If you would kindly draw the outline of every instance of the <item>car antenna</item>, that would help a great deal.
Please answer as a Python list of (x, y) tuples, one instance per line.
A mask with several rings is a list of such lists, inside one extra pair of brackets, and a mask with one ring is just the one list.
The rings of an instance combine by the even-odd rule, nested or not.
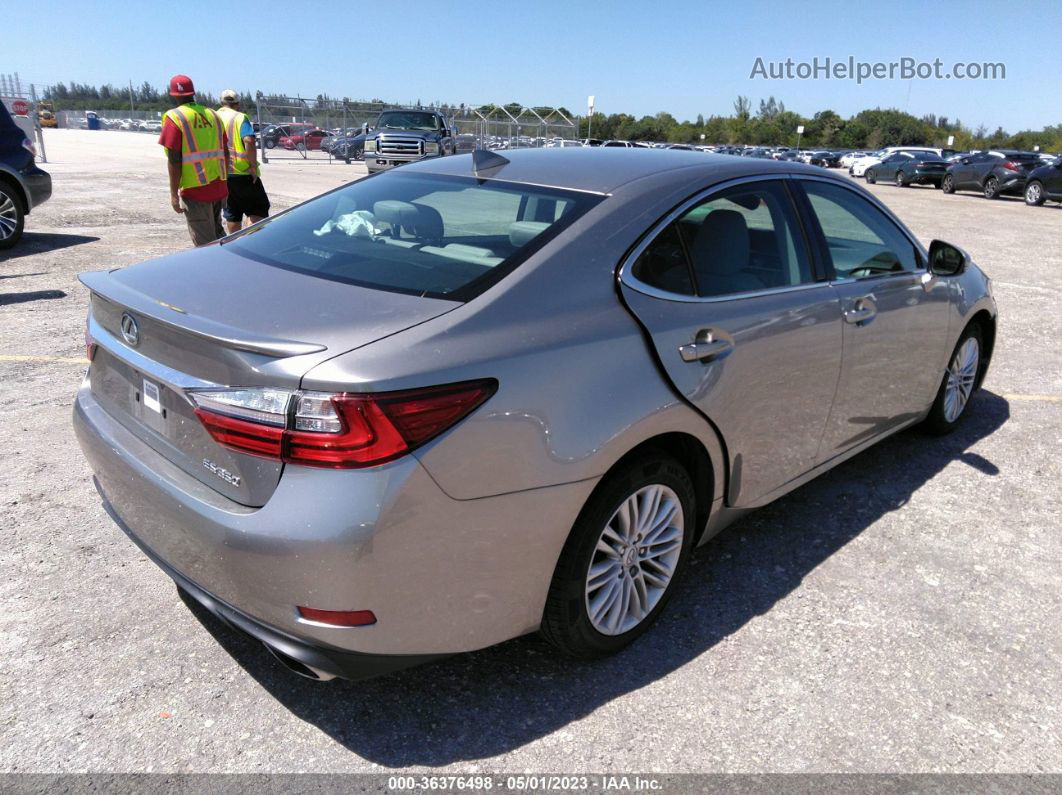
[(478, 149), (473, 151), (473, 171), (476, 176), (492, 176), (484, 172), (497, 170), (511, 162), (508, 159), (498, 153), (483, 149)]

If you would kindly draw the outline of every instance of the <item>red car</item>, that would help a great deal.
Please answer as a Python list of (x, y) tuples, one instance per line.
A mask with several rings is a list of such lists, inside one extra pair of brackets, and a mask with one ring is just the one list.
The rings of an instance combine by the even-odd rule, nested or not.
[(292, 150), (296, 149), (321, 150), (321, 142), (326, 138), (331, 137), (331, 133), (318, 129), (312, 129), (300, 134), (284, 136), (279, 139), (279, 144), (286, 149)]

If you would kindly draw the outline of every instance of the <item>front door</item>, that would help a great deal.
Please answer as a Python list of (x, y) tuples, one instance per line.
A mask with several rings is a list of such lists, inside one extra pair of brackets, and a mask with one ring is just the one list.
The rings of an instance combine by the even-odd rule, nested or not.
[(915, 244), (888, 215), (855, 190), (833, 182), (800, 179), (814, 217), (811, 221), (833, 271), (831, 285), (840, 302), (844, 352), (837, 392), (823, 438), (819, 459), (820, 463), (922, 415), (931, 404), (943, 374), (942, 364), (948, 342), (948, 285), (928, 275)]
[(676, 389), (716, 426), (725, 442), (731, 465), (728, 505), (751, 505), (813, 466), (837, 382), (841, 357), (841, 322), (837, 292), (813, 273), (785, 179), (748, 181), (695, 199), (635, 251), (623, 268), (622, 292), (624, 301), (650, 335), (659, 361)]

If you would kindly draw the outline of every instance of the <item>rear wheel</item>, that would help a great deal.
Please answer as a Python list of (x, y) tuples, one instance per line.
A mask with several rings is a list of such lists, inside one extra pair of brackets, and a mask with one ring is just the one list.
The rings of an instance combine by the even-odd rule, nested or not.
[(581, 658), (591, 658), (619, 651), (645, 632), (665, 606), (688, 559), (694, 530), (695, 500), (693, 485), (686, 470), (670, 456), (655, 454), (636, 461), (609, 475), (583, 508), (564, 547), (551, 583), (541, 627), (542, 636), (567, 654)]
[(983, 334), (978, 323), (972, 323), (965, 330), (957, 343), (925, 425), (930, 432), (943, 435), (954, 430), (964, 415), (969, 401), (977, 387), (984, 357)]
[(875, 184), (876, 180), (876, 172), (872, 169), (868, 169), (865, 173), (865, 179), (868, 184)]
[(983, 186), (983, 193), (985, 198), (990, 199), (998, 198), (999, 194), (999, 189), (998, 180), (994, 177), (989, 177), (985, 182)]
[(941, 183), (941, 188), (944, 193), (949, 194), (953, 194), (955, 191), (955, 185), (953, 176), (949, 174), (944, 177)]
[(910, 184), (905, 178), (901, 170), (897, 170), (895, 177), (895, 182), (896, 186), (901, 187), (906, 187)]
[(22, 236), (24, 225), (24, 216), (21, 199), (9, 185), (0, 182), (0, 249), (6, 249), (15, 245)]
[(1046, 197), (1041, 183), (1037, 181), (1032, 181), (1026, 187), (1024, 195), (1025, 203), (1030, 206), (1040, 206), (1044, 204)]

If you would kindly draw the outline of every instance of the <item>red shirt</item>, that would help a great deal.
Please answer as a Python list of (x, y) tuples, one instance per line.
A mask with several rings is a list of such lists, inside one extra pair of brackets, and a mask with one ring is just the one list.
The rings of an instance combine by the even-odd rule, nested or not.
[[(228, 196), (227, 182), (223, 179), (218, 179), (204, 186), (182, 189), (179, 194), (187, 199), (203, 202), (214, 202), (223, 200)], [(182, 153), (183, 133), (180, 127), (168, 117), (164, 117), (162, 129), (158, 143), (168, 150)], [(226, 148), (228, 147), (227, 136), (223, 131), (222, 145)]]

